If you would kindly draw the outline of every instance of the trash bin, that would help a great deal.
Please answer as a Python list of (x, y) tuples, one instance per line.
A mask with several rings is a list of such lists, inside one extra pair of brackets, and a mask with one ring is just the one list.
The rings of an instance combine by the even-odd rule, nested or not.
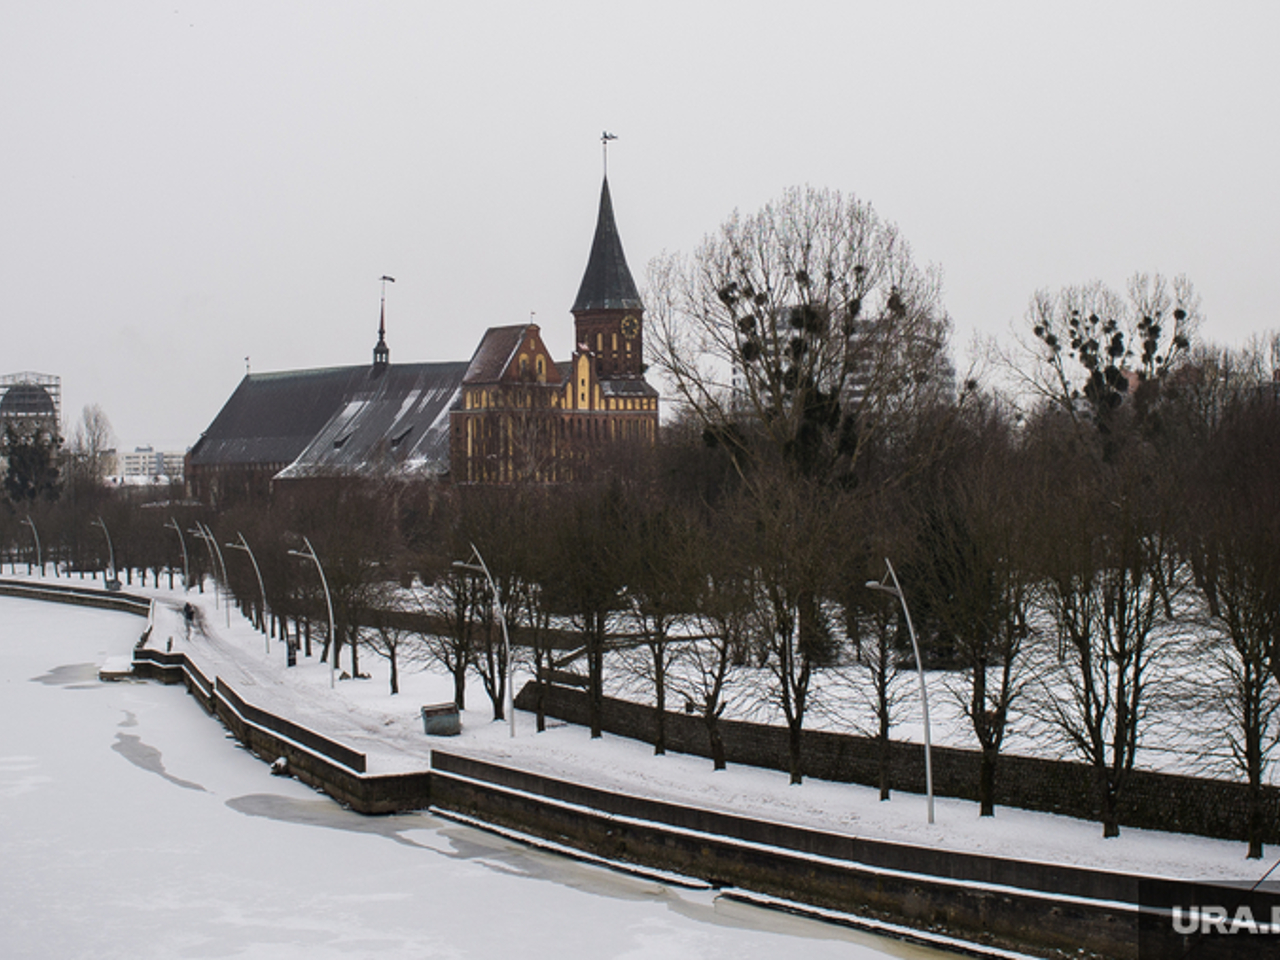
[(461, 727), (459, 710), (455, 702), (421, 706), (421, 712), (424, 728), (424, 734), (431, 736), (454, 736), (460, 734)]

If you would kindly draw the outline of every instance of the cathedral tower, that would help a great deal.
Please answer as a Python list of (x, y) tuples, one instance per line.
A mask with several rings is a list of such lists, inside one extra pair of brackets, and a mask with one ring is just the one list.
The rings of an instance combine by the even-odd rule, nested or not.
[(643, 374), (643, 305), (629, 270), (615, 221), (607, 177), (603, 181), (597, 224), (586, 270), (571, 312), (575, 319), (576, 341), (580, 350), (586, 348), (595, 356), (597, 375), (603, 379), (640, 378)]

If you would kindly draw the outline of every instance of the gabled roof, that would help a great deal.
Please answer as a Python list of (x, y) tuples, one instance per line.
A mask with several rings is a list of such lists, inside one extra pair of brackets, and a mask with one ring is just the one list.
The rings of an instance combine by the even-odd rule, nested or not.
[(384, 472), (402, 476), (448, 473), (449, 466), (449, 411), (459, 394), (467, 364), (460, 362), (388, 365), (380, 376), (369, 376), (355, 382), (339, 406), (290, 464), (276, 475), (276, 479), (370, 475)]
[(463, 382), (468, 384), (477, 383), (496, 383), (510, 364), (528, 329), (528, 323), (510, 326), (488, 328), (467, 367)]
[(273, 464), (288, 463), (295, 459), (338, 408), (353, 386), (370, 372), (368, 365), (246, 375), (205, 432), (193, 447), (190, 454), (192, 466)]
[(504, 379), (517, 379), (519, 374), (511, 368), (523, 344), (528, 340), (535, 342), (539, 351), (548, 358), (544, 383), (548, 385), (558, 385), (563, 378), (557, 365), (550, 359), (550, 355), (541, 339), (539, 327), (535, 324), (522, 324), (512, 326), (488, 328), (467, 367), (463, 382), (468, 385), (500, 383)]
[(596, 229), (587, 267), (572, 309), (573, 313), (607, 309), (626, 309), (643, 310), (643, 305), (629, 270), (614, 218), (607, 177), (603, 183)]
[(247, 375), (190, 453), (192, 466), (286, 465), (278, 476), (288, 478), (343, 475), (373, 471), (388, 464), (407, 472), (445, 472), (448, 468), (447, 412), (459, 392), (466, 363), (392, 364), (379, 371), (369, 365)]

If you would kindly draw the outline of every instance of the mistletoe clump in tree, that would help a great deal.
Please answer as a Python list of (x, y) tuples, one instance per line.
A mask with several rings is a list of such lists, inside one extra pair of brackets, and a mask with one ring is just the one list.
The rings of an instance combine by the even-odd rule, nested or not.
[(650, 282), (656, 359), (680, 398), (700, 419), (709, 435), (725, 445), (744, 474), (761, 461), (772, 461), (822, 484), (849, 480), (869, 440), (895, 428), (895, 420), (946, 392), (953, 378), (945, 346), (950, 323), (941, 305), (939, 272), (918, 269), (896, 227), (881, 220), (869, 204), (833, 191), (796, 188), (751, 217), (733, 216), (691, 256), (660, 258), (650, 266)]
[(1173, 547), (1183, 503), (1176, 450), (1167, 450), (1166, 393), (1178, 365), (1188, 351), (1198, 316), (1198, 298), (1189, 282), (1139, 274), (1130, 283), (1126, 299), (1098, 283), (1035, 296), (1027, 316), (1040, 346), (1031, 382), (1045, 401), (1030, 425), (1028, 450), (1038, 451), (1041, 475), (1052, 480), (1041, 485), (1037, 510), (1038, 574), (1056, 632), (1055, 662), (1048, 667), (1060, 686), (1056, 695), (1042, 684), (1039, 707), (1081, 758), (1093, 767), (1104, 836), (1118, 836), (1120, 802), (1133, 767), (1149, 707), (1149, 680), (1168, 644), (1168, 626), (1185, 579)]

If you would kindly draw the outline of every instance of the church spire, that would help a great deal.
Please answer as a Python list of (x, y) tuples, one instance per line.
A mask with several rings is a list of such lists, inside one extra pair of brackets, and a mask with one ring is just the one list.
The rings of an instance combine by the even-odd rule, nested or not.
[(379, 372), (385, 369), (389, 364), (389, 348), (385, 341), (385, 291), (387, 282), (395, 282), (393, 278), (385, 275), (381, 278), (382, 288), (378, 339), (373, 351), (373, 364), (375, 372)]
[(571, 312), (575, 314), (588, 311), (607, 310), (642, 310), (643, 306), (628, 267), (615, 221), (607, 177), (603, 181), (597, 224), (587, 267)]

